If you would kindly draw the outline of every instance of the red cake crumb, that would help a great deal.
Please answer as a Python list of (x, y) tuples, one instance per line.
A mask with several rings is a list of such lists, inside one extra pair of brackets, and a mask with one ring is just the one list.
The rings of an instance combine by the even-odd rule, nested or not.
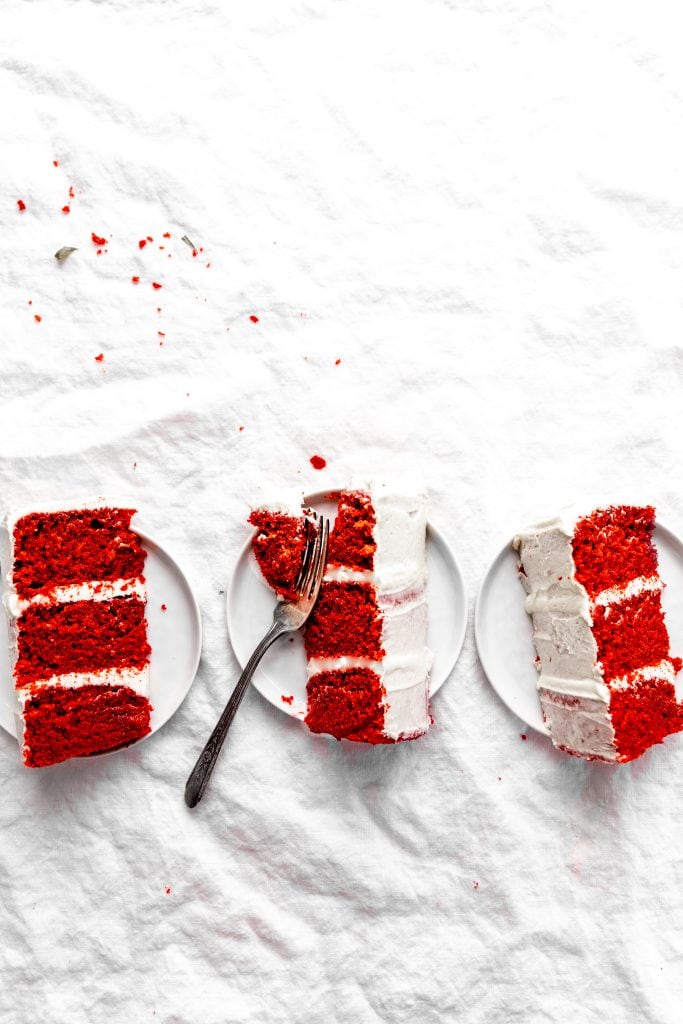
[(21, 199), (17, 199), (17, 205), (20, 212), (24, 212), (26, 210), (26, 206), (25, 202)]
[(161, 610), (165, 612), (167, 609), (167, 605), (162, 603), (160, 607), (161, 607)]
[(253, 551), (262, 573), (269, 585), (282, 597), (293, 600), (298, 596), (294, 585), (302, 564), (306, 540), (306, 533), (304, 519), (256, 509), (249, 517), (249, 521), (258, 531), (252, 542)]
[(610, 699), (610, 712), (615, 733), (619, 761), (624, 762), (638, 757), (652, 745), (662, 742), (667, 735), (683, 730), (683, 710), (677, 701), (674, 686), (665, 679), (643, 682), (627, 688), (612, 688)]
[(593, 632), (598, 648), (598, 657), (606, 680), (626, 674), (640, 666), (657, 664), (669, 655), (669, 639), (662, 610), (660, 592), (643, 592), (636, 598), (610, 606), (596, 605), (593, 610)]
[(42, 687), (29, 697), (24, 708), (25, 724), (24, 747), (26, 766), (41, 767), (60, 762), (72, 757), (89, 755), (122, 747), (150, 733), (151, 706), (148, 700), (127, 687), (87, 685), (82, 687), (72, 688), (57, 686)]
[(75, 194), (73, 186), (69, 186), (68, 194), (70, 198), (74, 198)]
[(590, 597), (594, 597), (604, 589), (624, 585), (636, 577), (656, 575), (658, 566), (657, 554), (651, 536), (655, 523), (655, 509), (651, 506), (645, 507), (621, 506), (598, 510), (591, 515), (578, 520), (572, 544), (576, 578), (586, 589)]
[(325, 459), (319, 455), (313, 455), (310, 459), (311, 466), (317, 470), (321, 470), (325, 468), (327, 464)]
[(337, 366), (341, 364), (341, 359), (339, 358), (338, 357), (335, 361), (335, 365)]
[(153, 281), (152, 286), (155, 290), (158, 290), (162, 288), (162, 284), (155, 282), (154, 283)]
[(383, 735), (384, 711), (382, 701), (382, 689), (380, 677), (371, 670), (358, 668), (340, 672), (322, 672), (313, 676), (307, 683), (308, 708), (305, 720), (310, 730), (317, 733), (327, 733), (337, 738), (377, 744), (393, 742)]
[(527, 739), (527, 735), (523, 733), (519, 735), (523, 741), (526, 741)]
[(317, 602), (304, 628), (304, 639), (307, 657), (336, 657), (349, 655), (380, 660), (384, 653), (381, 644), (382, 624), (375, 598), (374, 588), (368, 583), (323, 582)]
[(54, 167), (58, 167), (59, 165), (59, 161), (55, 159), (54, 161), (53, 159), (53, 165)]
[(101, 353), (94, 357), (95, 361), (102, 362), (104, 359), (104, 355), (105, 354)]
[(335, 524), (330, 536), (328, 558), (328, 563), (337, 566), (346, 566), (350, 568), (372, 570), (374, 566), (374, 554), (376, 547), (373, 533), (376, 519), (370, 496), (364, 492), (343, 492), (340, 499)]
[(92, 232), (91, 235), (92, 242), (97, 246), (104, 246), (109, 243), (105, 237), (99, 236), (96, 233)]
[(140, 282), (140, 277), (138, 276), (132, 276), (131, 279), (132, 283), (137, 284)]
[(286, 704), (290, 705), (292, 704), (294, 700), (294, 696), (292, 695), (286, 696), (288, 695), (281, 695), (281, 701)]
[(52, 588), (92, 580), (128, 579), (141, 577), (144, 569), (145, 553), (136, 534), (130, 528), (133, 509), (103, 508), (94, 510), (32, 513), (19, 519), (14, 528), (15, 561), (13, 571), (14, 584), (20, 598), (27, 599)]
[(151, 650), (146, 638), (145, 603), (134, 597), (118, 597), (108, 601), (77, 601), (60, 604), (31, 604), (19, 618), (18, 657), (15, 667), (16, 686), (23, 686), (56, 674), (93, 671), (105, 668), (143, 668), (148, 662)]
[(139, 249), (143, 250), (145, 246), (146, 248), (147, 243), (148, 242), (144, 239), (143, 239), (138, 242)]
[(61, 211), (65, 214), (69, 214), (70, 212), (70, 207), (67, 203), (67, 205), (63, 206)]
[[(258, 316), (252, 314), (249, 318), (252, 323), (257, 323), (260, 321), (259, 320)], [(193, 253), (194, 256), (197, 253)]]
[(164, 234), (163, 232), (163, 237), (169, 239), (171, 238), (171, 233), (169, 232), (165, 232)]
[(40, 323), (42, 320), (42, 316), (38, 314), (34, 314), (34, 320), (38, 323)]
[(170, 887), (166, 886), (165, 889), (165, 894), (169, 895), (172, 891)]

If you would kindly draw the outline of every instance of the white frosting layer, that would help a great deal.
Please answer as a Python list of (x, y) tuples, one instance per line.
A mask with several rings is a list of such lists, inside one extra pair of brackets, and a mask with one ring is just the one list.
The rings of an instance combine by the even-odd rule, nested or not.
[(645, 592), (654, 592), (663, 590), (663, 584), (659, 576), (651, 577), (636, 577), (623, 586), (617, 586), (603, 590), (592, 601), (593, 605), (600, 605), (607, 606), (639, 596)]
[(378, 592), (382, 595), (418, 587), (423, 587), (426, 581), (426, 555), (425, 548), (427, 517), (427, 499), (424, 493), (409, 495), (399, 494), (382, 485), (372, 485), (369, 491), (376, 517), (374, 536), (376, 547), (374, 559), (374, 570)]
[(302, 514), (303, 492), (294, 488), (281, 490), (276, 494), (262, 487), (257, 490), (257, 499), (251, 506), (251, 511), (265, 511), (294, 518), (300, 518)]
[(519, 552), (524, 573), (520, 577), (527, 594), (524, 606), (532, 618), (534, 643), (538, 654), (540, 673), (538, 683), (543, 713), (555, 745), (568, 748), (584, 755), (614, 760), (617, 756), (609, 711), (609, 691), (604, 681), (592, 628), (591, 606), (587, 590), (575, 579), (572, 546), (573, 523), (557, 516), (515, 536), (513, 545)]
[(129, 688), (142, 696), (149, 697), (150, 690), (149, 683), (149, 666), (140, 669), (126, 668), (109, 668), (88, 672), (57, 674), (32, 682), (30, 686), (19, 691), (20, 700), (24, 702), (29, 698), (33, 690), (37, 688), (56, 686), (74, 689), (89, 685), (112, 686), (124, 686)]
[(131, 578), (109, 581), (92, 581), (85, 583), (56, 587), (45, 594), (39, 594), (28, 600), (21, 600), (14, 589), (8, 590), (2, 599), (9, 615), (16, 618), (27, 608), (32, 605), (49, 605), (55, 603), (69, 603), (77, 601), (109, 601), (118, 597), (136, 597), (142, 600), (146, 599), (146, 583), (140, 578)]

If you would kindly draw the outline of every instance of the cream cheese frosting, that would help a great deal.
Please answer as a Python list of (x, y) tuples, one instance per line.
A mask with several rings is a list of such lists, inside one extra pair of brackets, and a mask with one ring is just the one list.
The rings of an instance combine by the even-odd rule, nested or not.
[(541, 522), (518, 534), (513, 541), (513, 547), (519, 552), (523, 570), (519, 577), (526, 591), (525, 608), (532, 618), (534, 643), (538, 657), (538, 688), (543, 714), (556, 744), (586, 755), (616, 761), (617, 755), (609, 712), (609, 690), (604, 681), (592, 628), (591, 602), (584, 586), (575, 578), (572, 539), (578, 515), (564, 514)]

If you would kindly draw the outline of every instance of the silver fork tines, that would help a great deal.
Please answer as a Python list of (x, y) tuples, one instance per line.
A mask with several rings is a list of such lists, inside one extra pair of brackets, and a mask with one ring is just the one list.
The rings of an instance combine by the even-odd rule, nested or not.
[(255, 670), (268, 648), (284, 634), (301, 628), (312, 611), (318, 596), (326, 565), (329, 536), (329, 521), (313, 513), (306, 517), (306, 545), (301, 567), (295, 585), (297, 596), (296, 601), (280, 601), (275, 608), (272, 625), (248, 661), (213, 731), (199, 757), (187, 781), (185, 789), (185, 803), (193, 808), (201, 799), (222, 747), (227, 733)]

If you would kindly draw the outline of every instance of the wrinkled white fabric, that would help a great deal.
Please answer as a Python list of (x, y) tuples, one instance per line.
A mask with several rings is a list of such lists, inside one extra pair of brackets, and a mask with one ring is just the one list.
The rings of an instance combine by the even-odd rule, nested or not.
[[(436, 726), (419, 742), (374, 749), (317, 738), (251, 691), (243, 704), (205, 801), (192, 813), (182, 803), (184, 780), (236, 677), (224, 616), (224, 592), (247, 531), (244, 515), (259, 486), (321, 488), (364, 474), (420, 472), (431, 493), (431, 517), (456, 547), (472, 597), (490, 558), (517, 529), (597, 488), (657, 503), (664, 521), (683, 531), (681, 459), (683, 358), (683, 75), (679, 5), (507, 0), (207, 4), (186, 0), (59, 3), (9, 1), (3, 5), (0, 57), (3, 287), (0, 386), (0, 499), (3, 507), (80, 494), (129, 494), (153, 531), (189, 568), (204, 612), (205, 644), (199, 674), (182, 708), (161, 732), (128, 752), (42, 771), (23, 770), (14, 739), (0, 734), (0, 1015), (4, 1024), (335, 1022), (645, 1022), (679, 1024), (683, 944), (682, 739), (674, 737), (633, 764), (617, 768), (568, 759), (506, 711), (482, 676), (471, 631), (456, 669), (433, 703)], [(79, 248), (62, 266), (52, 256), (63, 244)], [(99, 258), (90, 232), (109, 239)], [(319, 473), (308, 462), (315, 453), (329, 464)], [(205, 250), (193, 257), (181, 234)]]

